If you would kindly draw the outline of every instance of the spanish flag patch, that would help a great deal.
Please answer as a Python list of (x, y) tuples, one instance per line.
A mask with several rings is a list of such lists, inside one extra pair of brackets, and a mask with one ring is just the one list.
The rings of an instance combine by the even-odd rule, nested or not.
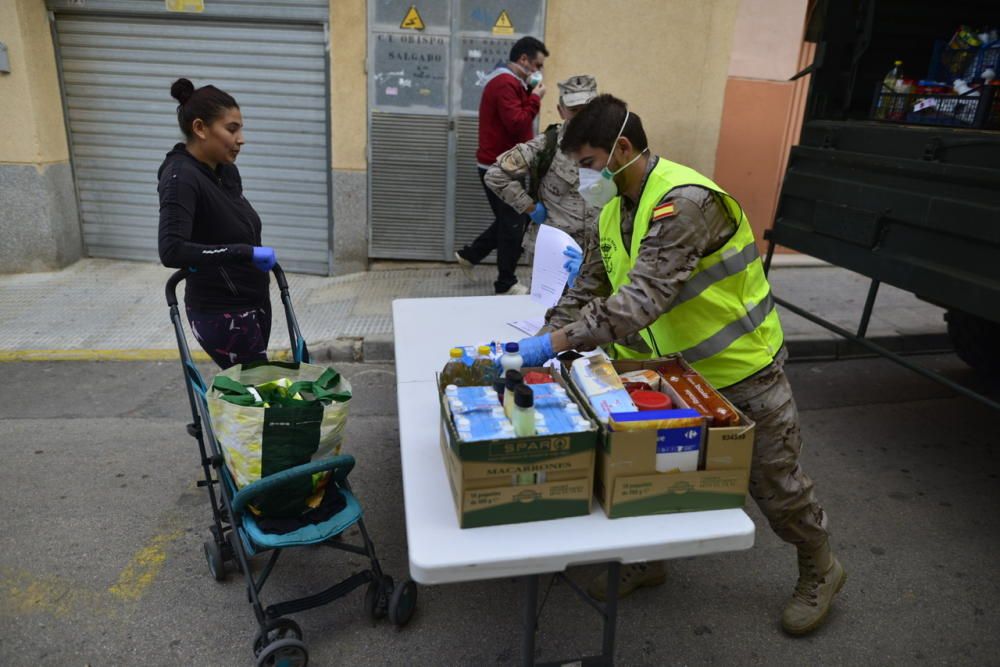
[(676, 215), (675, 205), (669, 202), (668, 203), (664, 203), (657, 206), (653, 209), (652, 221), (657, 221), (667, 217), (670, 217)]

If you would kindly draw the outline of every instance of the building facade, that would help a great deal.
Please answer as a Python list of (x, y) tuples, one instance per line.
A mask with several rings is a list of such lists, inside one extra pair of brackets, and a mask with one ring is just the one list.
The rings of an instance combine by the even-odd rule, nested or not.
[(584, 72), (596, 76), (600, 90), (622, 97), (643, 119), (654, 151), (711, 175), (720, 160), (738, 177), (739, 152), (720, 149), (720, 129), (733, 113), (723, 111), (735, 98), (731, 54), (751, 3), (750, 17), (781, 10), (755, 0), (694, 0), (625, 0), (613, 3), (593, 0), (9, 0), (0, 2), (0, 39), (8, 48), (10, 72), (0, 74), (0, 111), (9, 122), (0, 127), (0, 272), (52, 270), (83, 256), (156, 260), (156, 168), (179, 137), (169, 86), (180, 75), (199, 85), (211, 83), (233, 94), (243, 109), (247, 144), (239, 160), (247, 196), (262, 215), (265, 242), (276, 247), (280, 262), (289, 270), (332, 275), (364, 270), (370, 259), (449, 260), (452, 252), (487, 225), (487, 205), (476, 174), (477, 106), (483, 80), (519, 37), (530, 33), (545, 41), (551, 53), (544, 70), (549, 93), (543, 101), (539, 127), (558, 120), (556, 81)]

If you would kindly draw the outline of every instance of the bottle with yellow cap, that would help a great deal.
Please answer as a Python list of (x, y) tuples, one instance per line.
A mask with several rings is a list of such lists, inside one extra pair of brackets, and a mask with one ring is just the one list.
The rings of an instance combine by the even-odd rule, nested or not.
[(462, 349), (457, 347), (450, 350), (450, 359), (446, 364), (440, 375), (440, 382), (442, 387), (447, 387), (448, 385), (465, 386), (470, 386), (470, 369), (464, 362), (462, 358), (464, 353)]
[(490, 346), (483, 345), (478, 347), (477, 351), (478, 355), (472, 367), (472, 375), (475, 385), (480, 386), (492, 386), (498, 376), (496, 366), (490, 355)]

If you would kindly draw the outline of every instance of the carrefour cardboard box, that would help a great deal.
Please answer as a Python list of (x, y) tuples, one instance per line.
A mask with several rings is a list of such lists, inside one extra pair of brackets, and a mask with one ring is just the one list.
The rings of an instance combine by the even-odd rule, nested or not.
[[(455, 428), (449, 406), (444, 394), (439, 392), (441, 412), (441, 445), (460, 525), (465, 528), (552, 519), (590, 514), (593, 493), (595, 454), (599, 428), (593, 422), (591, 430), (573, 433), (471, 442), (461, 441)], [(525, 369), (548, 373), (548, 369)], [(563, 384), (557, 375), (551, 375), (558, 383)]]
[[(699, 470), (692, 472), (657, 472), (655, 466), (658, 432), (654, 430), (625, 432), (614, 432), (602, 423), (599, 439), (596, 469), (596, 494), (609, 518), (668, 513), (721, 509), (742, 507), (747, 490), (754, 438), (754, 423), (728, 402), (725, 403), (741, 418), (738, 426), (709, 427), (702, 443), (704, 454)], [(668, 359), (655, 359), (643, 361), (625, 360), (612, 362), (619, 373), (643, 369), (657, 370)], [(586, 398), (573, 381), (569, 365), (563, 364), (563, 379), (583, 410), (598, 421)], [(676, 407), (690, 407), (665, 381), (658, 389), (670, 395)]]

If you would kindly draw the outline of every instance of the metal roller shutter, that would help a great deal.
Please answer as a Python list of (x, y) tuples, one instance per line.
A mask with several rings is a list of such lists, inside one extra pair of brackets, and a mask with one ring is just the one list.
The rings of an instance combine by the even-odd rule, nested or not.
[(325, 23), (329, 17), (329, 0), (203, 0), (200, 12), (194, 0), (99, 0), (46, 0), (47, 8), (58, 12), (71, 11), (89, 15), (103, 14), (136, 15), (163, 15), (171, 5), (178, 9), (186, 5), (185, 16), (218, 19), (272, 20)]
[(199, 86), (210, 83), (234, 95), (243, 113), (247, 143), (238, 161), (246, 195), (263, 219), (263, 243), (274, 246), (284, 268), (327, 275), (330, 261), (329, 170), (327, 135), (326, 39), (321, 25), (192, 20), (182, 17), (167, 18), (55, 14), (60, 69), (85, 241), (90, 256), (131, 259), (156, 259), (158, 212), (156, 173), (165, 153), (181, 138), (176, 122), (176, 103), (169, 95), (170, 84), (183, 75)]
[(448, 165), (448, 118), (443, 116), (373, 113), (371, 117), (371, 221), (370, 256), (400, 259), (441, 259), (445, 242), (446, 198), (440, 195), (445, 189)]

